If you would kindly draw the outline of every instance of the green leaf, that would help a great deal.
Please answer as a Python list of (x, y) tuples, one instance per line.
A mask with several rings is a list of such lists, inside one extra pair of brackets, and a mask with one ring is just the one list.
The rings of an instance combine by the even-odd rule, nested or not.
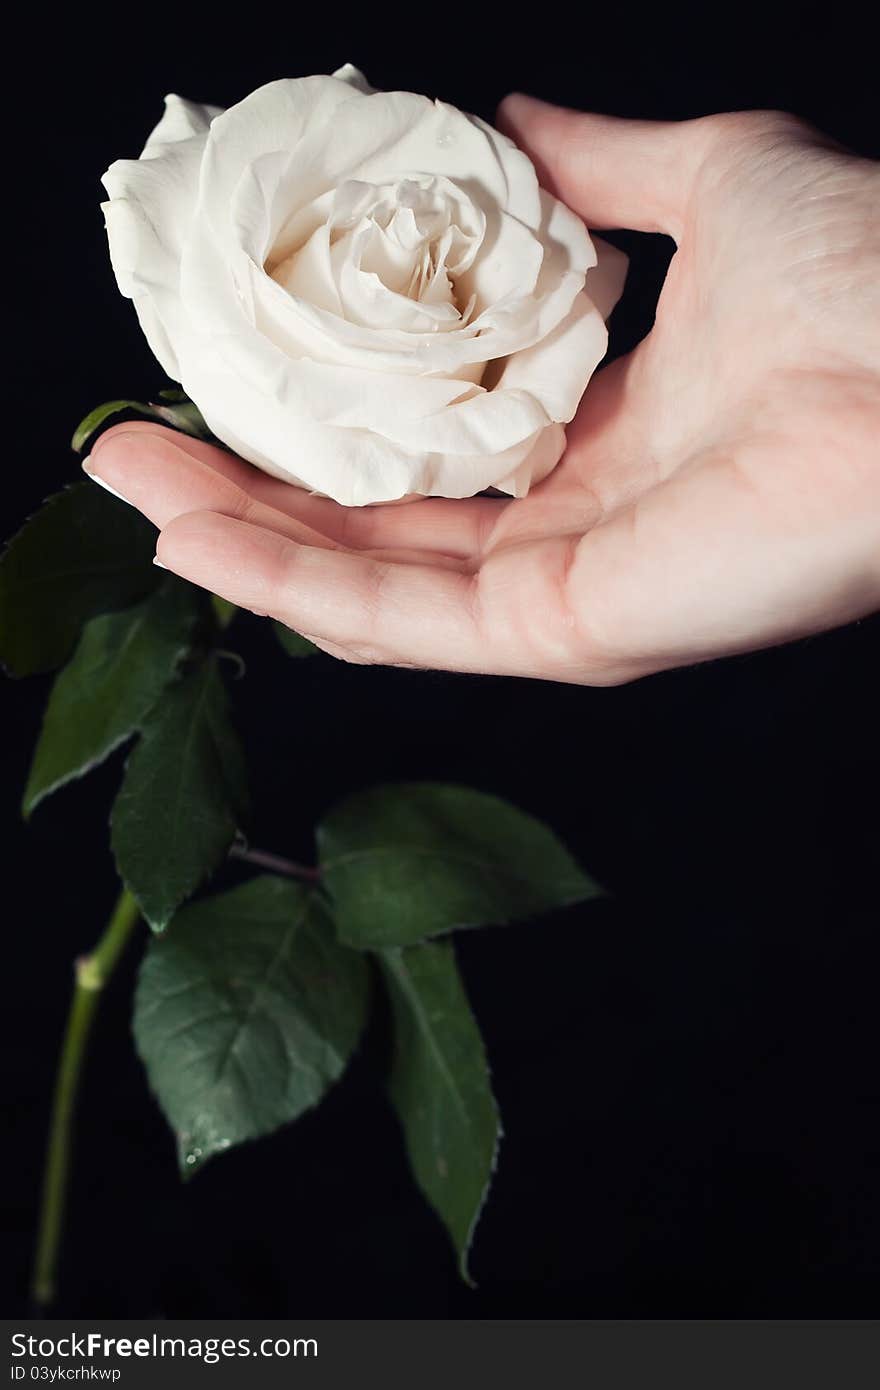
[(226, 693), (213, 656), (208, 658), (168, 690), (144, 721), (142, 737), (131, 754), (111, 818), (112, 842), (118, 871), (153, 929), (162, 932), (178, 907), (215, 868), (229, 848), (246, 810), (246, 782), (242, 750), (230, 721)]
[(163, 422), (175, 429), (198, 438), (206, 439), (210, 437), (210, 431), (197, 406), (185, 398), (182, 402), (172, 405), (156, 405), (152, 407), (153, 414)]
[(450, 942), (384, 951), (380, 957), (390, 992), (394, 1019), (394, 1050), (390, 1094), (404, 1131), (409, 1158), (417, 1183), (447, 1228), (458, 1253), (461, 1275), (469, 1282), (467, 1263), (472, 1237), (494, 1172), (501, 1129), (481, 1036), (467, 1000)]
[(273, 1130), (313, 1107), (344, 1070), (362, 1032), (368, 1000), (368, 973), (364, 957), (337, 945), (323, 900), (313, 891), (276, 876), (263, 876), (225, 893), (186, 907), (178, 914), (168, 937), (152, 941), (142, 965), (135, 1000), (134, 1029), (136, 1044), (161, 1107), (176, 1135), (181, 1171), (190, 1174), (215, 1153)]
[(217, 626), (222, 630), (229, 626), (239, 611), (236, 605), (216, 595), (212, 594), (210, 598)]
[(84, 775), (136, 731), (174, 675), (187, 650), (202, 598), (192, 586), (170, 579), (151, 597), (130, 609), (93, 618), (86, 625), (72, 659), (57, 676), (49, 699), (24, 796), (23, 811), (27, 817), (42, 799), (72, 779)]
[(159, 397), (168, 404), (147, 403), (126, 399), (115, 400), (103, 403), (88, 413), (76, 428), (71, 440), (71, 448), (79, 454), (88, 441), (111, 416), (126, 411), (131, 411), (162, 422), (178, 430), (199, 438), (209, 438), (210, 432), (198, 408), (183, 392), (174, 389), (159, 391)]
[(85, 621), (99, 613), (126, 607), (158, 586), (163, 575), (151, 564), (155, 548), (155, 529), (134, 510), (86, 480), (52, 496), (9, 543), (0, 561), (0, 659), (15, 676), (54, 669), (66, 659)]
[(279, 622), (273, 620), (273, 627), (278, 640), (288, 655), (296, 658), (312, 656), (319, 654), (319, 649), (312, 643), (293, 630), (288, 628)]
[(106, 402), (99, 405), (89, 412), (79, 423), (71, 439), (71, 447), (75, 452), (80, 453), (89, 439), (110, 416), (126, 411), (132, 411), (156, 419), (156, 411), (152, 406), (144, 403), (126, 399)]
[(409, 944), (460, 927), (519, 920), (600, 894), (600, 889), (582, 871), (550, 829), (532, 817), (496, 797), (461, 787), (418, 783), (383, 786), (356, 794), (332, 809), (318, 830), (319, 855), (325, 882), (334, 902), (340, 938), (353, 946), (369, 948)]

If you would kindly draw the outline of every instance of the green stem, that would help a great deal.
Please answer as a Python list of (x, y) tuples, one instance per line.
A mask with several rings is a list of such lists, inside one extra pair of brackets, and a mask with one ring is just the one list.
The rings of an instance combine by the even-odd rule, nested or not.
[(318, 881), (322, 875), (319, 868), (302, 864), (272, 853), (234, 842), (229, 848), (229, 856), (275, 872), (308, 881)]
[(138, 906), (129, 891), (122, 890), (106, 929), (90, 954), (77, 960), (75, 966), (75, 984), (57, 1069), (45, 1164), (39, 1228), (31, 1293), (36, 1304), (45, 1307), (52, 1303), (69, 1174), (74, 1113), (81, 1074), (93, 1022), (102, 989), (110, 978), (139, 917)]

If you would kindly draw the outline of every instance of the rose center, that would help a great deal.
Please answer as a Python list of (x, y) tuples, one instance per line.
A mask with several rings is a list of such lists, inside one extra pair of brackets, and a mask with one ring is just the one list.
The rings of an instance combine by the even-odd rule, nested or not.
[(343, 247), (365, 274), (374, 274), (387, 289), (413, 300), (437, 302), (455, 298), (455, 277), (471, 264), (482, 239), (483, 226), (472, 205), (449, 180), (406, 178), (392, 185), (378, 186), (354, 180), (342, 184), (336, 193), (330, 225), (331, 245)]
[(467, 322), (474, 309), (474, 296), (458, 297), (457, 281), (473, 263), (485, 233), (485, 216), (458, 185), (442, 177), (414, 174), (384, 185), (349, 179), (335, 189), (325, 219), (302, 246), (271, 270), (272, 277), (290, 293), (338, 313), (353, 322), (370, 326), (389, 326), (422, 333), (449, 330)]

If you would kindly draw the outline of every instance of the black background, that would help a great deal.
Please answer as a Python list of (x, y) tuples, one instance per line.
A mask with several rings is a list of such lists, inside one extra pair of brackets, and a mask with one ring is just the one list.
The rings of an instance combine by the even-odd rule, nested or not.
[[(444, 778), (499, 792), (550, 821), (614, 897), (525, 927), (473, 933), (460, 940), (460, 958), (489, 1052), (506, 1130), (497, 1179), (474, 1246), (475, 1293), (460, 1285), (442, 1230), (412, 1187), (380, 1078), (388, 1031), (379, 1018), (350, 1073), (318, 1111), (281, 1134), (220, 1159), (186, 1187), (177, 1180), (171, 1139), (147, 1091), (127, 1030), (135, 951), (105, 1001), (84, 1092), (59, 1310), (69, 1316), (869, 1316), (876, 1311), (880, 1241), (877, 979), (877, 619), (782, 649), (604, 690), (289, 662), (255, 619), (232, 629), (249, 671), (234, 690), (258, 794), (254, 843), (305, 859), (315, 818), (343, 792), (387, 778)], [(847, 9), (798, 11), (797, 28), (728, 7), (712, 17), (615, 9), (598, 20), (587, 12), (423, 7), (355, 18), (335, 4), (307, 22), (299, 6), (262, 11), (253, 5), (171, 16), (165, 7), (79, 11), (75, 22), (34, 18), (6, 58), (9, 251), (3, 297), (14, 309), (2, 514), (4, 533), (79, 469), (65, 445), (73, 425), (98, 400), (151, 394), (162, 380), (107, 264), (97, 179), (111, 160), (138, 152), (168, 90), (227, 105), (266, 80), (358, 62), (377, 86), (422, 89), (488, 116), (510, 88), (615, 113), (674, 118), (752, 105), (790, 108), (864, 154), (880, 156), (873, 46)], [(116, 893), (105, 824), (122, 759), (51, 800), (24, 829), (16, 810), (49, 681), (38, 679), (3, 687), (4, 978), (3, 1149), (4, 1312), (23, 1310), (47, 1105), (74, 955), (93, 941)], [(647, 329), (669, 249), (660, 239), (627, 236), (635, 269), (611, 344), (622, 351)]]

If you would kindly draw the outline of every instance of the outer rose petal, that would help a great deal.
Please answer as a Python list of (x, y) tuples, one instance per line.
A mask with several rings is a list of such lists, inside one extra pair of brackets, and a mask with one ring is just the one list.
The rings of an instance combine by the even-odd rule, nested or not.
[(209, 387), (210, 401), (204, 408), (208, 426), (235, 451), (270, 474), (331, 497), (344, 505), (359, 505), (396, 500), (411, 493), (451, 497), (468, 497), (496, 485), (500, 473), (505, 479), (524, 464), (545, 432), (555, 440), (554, 465), (561, 453), (561, 427), (541, 428), (502, 453), (444, 454), (429, 449), (409, 450), (373, 431), (322, 424), (287, 409), (229, 371), (222, 359), (202, 359), (195, 369), (192, 390), (208, 401), (202, 385)]
[(531, 347), (508, 358), (495, 389), (528, 391), (543, 406), (551, 420), (567, 423), (573, 418), (583, 393), (585, 384), (605, 355), (608, 336), (605, 324), (622, 292), (628, 264), (627, 257), (608, 243), (596, 238), (594, 242), (598, 256), (597, 266), (588, 273), (585, 291), (579, 295), (570, 313), (557, 328)]
[(334, 78), (347, 83), (366, 95), (372, 94), (376, 89), (372, 88), (365, 76), (360, 70), (350, 63), (346, 63), (332, 74)]
[(175, 344), (186, 330), (179, 300), (179, 276), (183, 247), (195, 209), (201, 160), (211, 122), (219, 113), (219, 108), (197, 105), (172, 94), (165, 98), (165, 112), (149, 137), (139, 160), (120, 160), (111, 165), (101, 180), (111, 200), (102, 204), (109, 240), (111, 261), (121, 293), (133, 300), (141, 327), (154, 353), (171, 379), (181, 379)]
[(162, 117), (145, 144), (141, 159), (156, 157), (164, 153), (167, 147), (195, 136), (206, 136), (212, 121), (222, 113), (223, 108), (191, 102), (175, 94), (165, 96), (165, 109)]
[(495, 490), (516, 497), (526, 496), (529, 490), (552, 471), (563, 455), (566, 443), (565, 431), (560, 424), (553, 424), (544, 429), (534, 440), (531, 448), (522, 460), (508, 473), (493, 484)]
[(584, 389), (585, 379), (589, 378), (605, 354), (608, 338), (605, 322), (585, 291), (578, 298), (572, 311), (558, 327), (533, 346), (510, 357), (502, 370), (495, 392), (504, 396), (516, 391), (526, 392), (542, 406), (550, 420), (566, 423), (573, 418)]
[(603, 319), (607, 321), (622, 294), (628, 268), (628, 257), (622, 252), (603, 239), (594, 235), (592, 239), (598, 258), (595, 268), (589, 273), (587, 283), (587, 292)]

